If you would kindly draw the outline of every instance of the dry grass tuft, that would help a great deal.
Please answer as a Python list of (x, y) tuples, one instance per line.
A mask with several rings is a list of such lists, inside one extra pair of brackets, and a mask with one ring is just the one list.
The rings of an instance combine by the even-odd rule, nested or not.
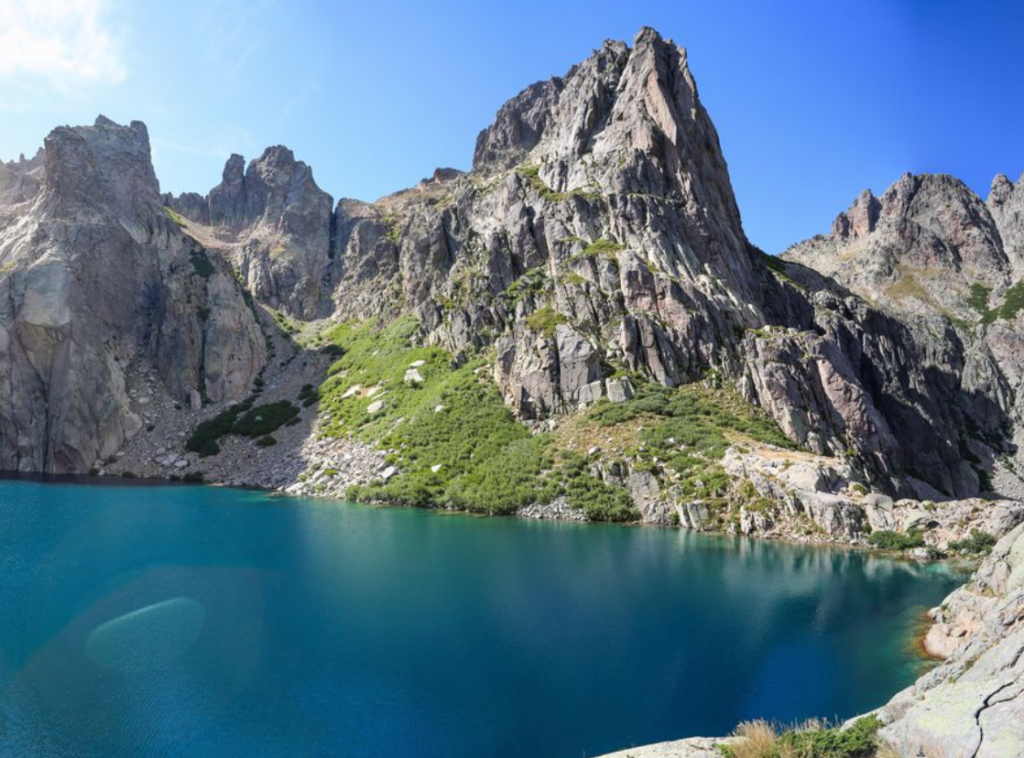
[(774, 726), (763, 719), (739, 723), (732, 735), (738, 740), (730, 745), (734, 758), (773, 758), (777, 755), (776, 744), (778, 736)]

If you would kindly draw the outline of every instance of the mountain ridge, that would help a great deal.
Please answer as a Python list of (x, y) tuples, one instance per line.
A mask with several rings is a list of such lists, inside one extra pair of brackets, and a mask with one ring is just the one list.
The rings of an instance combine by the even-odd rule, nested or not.
[[(222, 181), (207, 194), (160, 195), (186, 236), (226, 262), (255, 301), (292, 319), (417, 317), (424, 342), (456, 354), (495, 349), (494, 378), (508, 405), (526, 422), (540, 423), (608, 397), (607, 377), (621, 370), (671, 387), (697, 380), (710, 371), (737, 381), (747, 399), (769, 411), (795, 441), (822, 455), (851, 451), (868, 483), (895, 494), (929, 491), (957, 497), (978, 494), (981, 478), (963, 459), (967, 421), (990, 439), (987, 465), (1004, 453), (997, 439), (1008, 422), (1007, 386), (973, 399), (960, 396), (968, 349), (955, 326), (906, 324), (867, 303), (850, 303), (851, 282), (842, 290), (810, 273), (790, 274), (747, 242), (714, 126), (702, 105), (683, 50), (644, 27), (630, 46), (610, 40), (564, 76), (530, 85), (500, 108), (493, 124), (480, 132), (473, 172), (439, 171), (430, 180), (372, 203), (333, 199), (316, 185), (311, 169), (284, 146), (269, 147), (248, 163), (235, 154), (226, 163)], [(992, 221), (976, 230), (980, 272), (1007, 269), (1000, 235), (1014, 235), (1020, 217), (1013, 182), (995, 181), (1005, 233)], [(985, 209), (961, 183), (936, 176), (926, 179), (922, 213), (947, 196), (957, 196), (964, 210), (920, 244), (938, 246)], [(124, 226), (136, 223), (136, 199), (157, 191), (147, 150), (124, 161), (143, 173), (144, 190), (120, 180), (114, 204)], [(885, 216), (873, 195), (865, 195), (837, 220), (833, 233), (855, 238)], [(886, 202), (898, 211), (890, 259), (913, 262), (916, 248), (902, 237), (917, 189), (905, 187)], [(527, 315), (548, 310), (564, 323), (565, 338), (552, 342), (527, 324)], [(895, 346), (924, 360), (933, 377), (907, 377), (894, 362)], [(983, 385), (999, 363), (987, 353), (969, 366)], [(194, 388), (177, 387), (180, 403), (205, 393), (197, 377)], [(1008, 272), (986, 282), (999, 292), (1009, 287)], [(101, 116), (93, 128), (102, 133), (116, 125)], [(906, 459), (927, 461), (918, 472), (907, 471)], [(932, 345), (937, 329), (950, 349)], [(56, 164), (49, 185), (64, 182)], [(942, 263), (955, 270), (961, 258)], [(97, 204), (102, 192), (83, 201)]]
[[(472, 171), (440, 169), (419, 184), (370, 203), (331, 196), (316, 185), (312, 169), (279, 144), (249, 162), (234, 154), (209, 193), (160, 194), (144, 123), (116, 124), (101, 115), (92, 126), (55, 128), (38, 155), (0, 166), (0, 469), (28, 473), (92, 473), (256, 485), (288, 493), (548, 518), (636, 522), (777, 538), (900, 549), (920, 559), (982, 551), (1023, 522), (1024, 443), (1024, 191), (997, 176), (987, 203), (951, 176), (906, 174), (880, 197), (863, 192), (826, 233), (792, 246), (780, 259), (765, 254), (748, 241), (714, 124), (701, 103), (685, 50), (644, 27), (632, 45), (610, 40), (564, 76), (531, 85), (509, 100), (477, 138)], [(916, 696), (886, 717), (908, 755), (930, 734), (901, 720), (922, 710)], [(974, 624), (969, 597), (943, 618), (947, 627)], [(1002, 615), (1000, 636), (1017, 622)]]

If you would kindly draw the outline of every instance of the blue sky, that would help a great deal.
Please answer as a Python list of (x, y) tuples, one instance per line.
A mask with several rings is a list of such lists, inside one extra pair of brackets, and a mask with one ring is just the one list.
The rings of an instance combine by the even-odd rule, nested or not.
[(827, 228), (865, 186), (880, 193), (904, 171), (953, 173), (986, 197), (992, 177), (1001, 171), (1016, 179), (1024, 168), (1024, 57), (1019, 53), (1024, 3), (932, 0), (866, 0), (853, 4), (813, 1), (743, 2), (733, 1), (569, 2), (304, 2), (300, 0), (181, 0), (162, 4), (113, 0), (0, 0), (0, 158), (32, 153), (55, 124), (90, 123), (101, 112), (117, 121), (144, 120), (149, 126), (157, 172), (165, 189), (206, 191), (216, 183), (230, 151), (252, 158), (269, 144), (285, 143), (313, 167), (318, 183), (333, 195), (372, 199), (413, 184), (439, 166), (469, 167), (476, 135), (503, 102), (532, 81), (563, 73), (607, 38), (631, 39), (641, 25), (650, 25), (687, 47), (702, 98), (718, 128), (748, 234), (753, 242), (772, 252)]

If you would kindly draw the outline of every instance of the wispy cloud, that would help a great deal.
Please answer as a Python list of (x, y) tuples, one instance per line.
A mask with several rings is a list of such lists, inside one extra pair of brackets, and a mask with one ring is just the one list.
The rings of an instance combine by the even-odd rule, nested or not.
[(116, 85), (127, 77), (117, 38), (109, 24), (109, 9), (107, 0), (0, 0), (0, 76), (8, 79), (32, 77), (42, 79), (61, 91), (83, 85)]
[(233, 79), (242, 74), (253, 58), (255, 53), (270, 44), (273, 39), (272, 13), (277, 5), (277, 0), (222, 0), (216, 3), (208, 3), (195, 15), (193, 27), (205, 42), (207, 62), (225, 79)]

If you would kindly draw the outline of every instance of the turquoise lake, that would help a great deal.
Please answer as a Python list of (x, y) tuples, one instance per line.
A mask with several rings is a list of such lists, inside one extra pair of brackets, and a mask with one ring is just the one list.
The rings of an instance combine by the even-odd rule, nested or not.
[(848, 550), (811, 548), (651, 528), (541, 523), (269, 497), (261, 493), (204, 487), (148, 487), (0, 481), (0, 756), (331, 756), (425, 758), (578, 758), (657, 740), (728, 733), (739, 720), (849, 717), (881, 704), (921, 673), (911, 634), (924, 609), (938, 604), (965, 576), (943, 565), (920, 566)]

